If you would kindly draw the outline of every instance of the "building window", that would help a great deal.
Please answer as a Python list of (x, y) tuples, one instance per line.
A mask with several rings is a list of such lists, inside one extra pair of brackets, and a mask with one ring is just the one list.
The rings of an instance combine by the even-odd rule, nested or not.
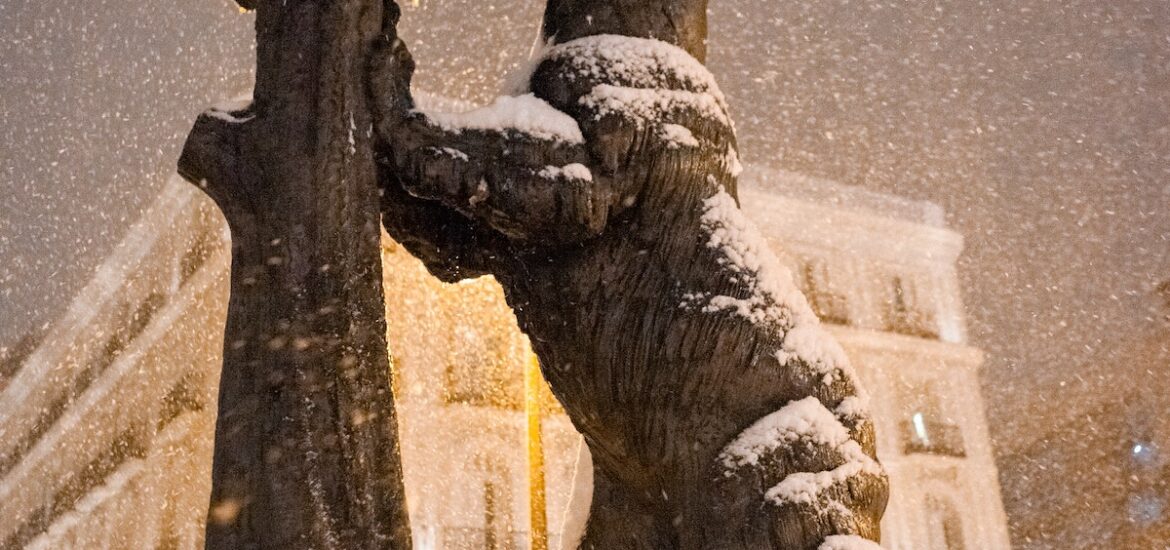
[(513, 528), (510, 511), (511, 497), (504, 472), (490, 472), (484, 482), (484, 549), (489, 550), (509, 550), (514, 549), (512, 532)]
[[(471, 520), (470, 524), (443, 527), (440, 547), (449, 550), (516, 550), (527, 547), (525, 540), (526, 533), (516, 530), (512, 513), (514, 497), (507, 468), (487, 457), (480, 457), (477, 461), (480, 467), (474, 475), (479, 475), (479, 482), (468, 480), (473, 491), (476, 484), (480, 487), (480, 495), (470, 494), (466, 504), (470, 508), (465, 518)], [(481, 497), (480, 506), (474, 505), (476, 495)]]
[(128, 341), (132, 340), (142, 333), (157, 313), (166, 303), (167, 297), (164, 293), (158, 292), (154, 292), (149, 295), (140, 303), (132, 316), (128, 327), (126, 336)]
[(146, 297), (129, 316), (123, 315), (122, 320), (114, 322), (118, 326), (105, 343), (100, 354), (82, 374), (79, 378), (83, 378), (78, 395), (99, 374), (119, 357), (124, 349), (138, 336), (142, 333), (159, 310), (165, 305), (167, 298), (164, 293), (154, 292)]
[[(21, 461), (24, 456), (56, 422), (72, 402), (73, 395), (67, 391), (54, 399), (49, 406), (42, 408), (38, 413), (37, 419), (29, 431), (20, 436), (10, 452), (5, 455), (0, 455), (0, 475), (5, 475)], [(9, 546), (0, 546), (1, 549)]]
[(1128, 450), (1134, 463), (1144, 468), (1149, 468), (1159, 464), (1159, 456), (1157, 444), (1146, 440), (1139, 440), (1132, 443)]
[(884, 318), (885, 329), (892, 332), (925, 338), (937, 339), (939, 335), (937, 317), (927, 301), (921, 297), (914, 286), (907, 280), (899, 276), (894, 276), (890, 282), (890, 293), (886, 303)]
[(957, 457), (961, 458), (966, 456), (961, 430), (958, 426), (927, 418), (922, 412), (914, 414), (911, 420), (903, 423), (904, 445), (904, 453), (909, 454), (930, 454)]
[(850, 319), (846, 297), (839, 293), (833, 292), (828, 268), (825, 262), (816, 260), (807, 260), (802, 263), (800, 280), (803, 292), (815, 313), (823, 322), (835, 324), (846, 325), (850, 323)]
[(105, 483), (111, 474), (129, 460), (144, 458), (147, 452), (143, 442), (134, 431), (128, 429), (107, 445), (106, 449), (72, 477), (40, 508), (35, 511), (18, 531), (3, 542), (2, 548), (13, 548), (22, 547), (38, 535), (44, 532), (63, 514), (73, 509), (83, 497), (100, 484)]
[(522, 410), (524, 401), (523, 358), (521, 343), (503, 323), (486, 323), (475, 327), (461, 326), (452, 331), (445, 377), (446, 401), (450, 403), (465, 403), (480, 406)]
[(904, 453), (909, 454), (928, 454), (957, 457), (966, 457), (965, 448), (960, 427), (949, 421), (944, 416), (933, 384), (928, 383), (916, 389), (917, 393), (907, 401), (912, 405), (909, 419), (902, 422), (902, 432), (904, 444)]
[(966, 550), (966, 544), (963, 534), (961, 517), (950, 499), (931, 495), (926, 498), (927, 513), (929, 520), (928, 526), (930, 530), (931, 548), (941, 550)]

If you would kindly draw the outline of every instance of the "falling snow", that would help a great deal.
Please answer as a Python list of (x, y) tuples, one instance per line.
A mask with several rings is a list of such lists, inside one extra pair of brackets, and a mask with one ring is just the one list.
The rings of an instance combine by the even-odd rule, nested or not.
[[(762, 165), (941, 205), (965, 246), (958, 266), (970, 345), (982, 349), (984, 365), (966, 389), (983, 391), (1012, 542), (1019, 548), (1149, 547), (1141, 533), (1168, 533), (1164, 478), (1170, 430), (1155, 412), (1170, 408), (1166, 308), (1152, 289), (1170, 277), (1170, 69), (1170, 13), (1158, 2), (1043, 1), (918, 3), (726, 1), (710, 7), (709, 77), (703, 67), (659, 43), (598, 37), (552, 48), (532, 47), (540, 22), (541, 2), (404, 2), (403, 33), (419, 64), (416, 86), (437, 96), (489, 107), (460, 116), (434, 115), (442, 124), (477, 129), (522, 128), (557, 140), (582, 141), (575, 122), (529, 96), (497, 100), (505, 76), (531, 66), (530, 53), (600, 60), (590, 71), (619, 71), (638, 86), (655, 88), (647, 68), (666, 62), (681, 67), (690, 91), (666, 95), (625, 87), (600, 87), (584, 100), (598, 109), (652, 115), (682, 105), (723, 121), (725, 105), (737, 125), (738, 149), (728, 149), (723, 163), (731, 174)], [(252, 18), (225, 1), (197, 0), (176, 9), (150, 9), (125, 0), (93, 0), (79, 3), (11, 2), (0, 4), (0, 54), (6, 75), (0, 82), (0, 316), (0, 353), (7, 365), (36, 364), (64, 377), (71, 365), (53, 361), (44, 350), (69, 338), (54, 323), (86, 312), (67, 310), (166, 185), (191, 122), (200, 111), (231, 123), (245, 122), (246, 101), (216, 102), (247, 93), (252, 79)], [(794, 289), (758, 285), (750, 297), (691, 296), (705, 306), (788, 328), (778, 360), (800, 355), (827, 378), (853, 375)], [(737, 275), (775, 269), (758, 255), (767, 242), (744, 248), (718, 230), (712, 235)], [(772, 488), (777, 500), (812, 498), (833, 473), (809, 473)], [(206, 327), (188, 332), (180, 347), (190, 353), (218, 353), (218, 334)], [(134, 475), (127, 466), (74, 505), (81, 513)], [(125, 318), (78, 324), (98, 332), (98, 348), (136, 318), (130, 310)], [(933, 407), (926, 392), (893, 379), (879, 391), (904, 393), (924, 408)], [(831, 537), (820, 550), (876, 549), (859, 537)], [(870, 405), (857, 396), (820, 416), (857, 417)], [(689, 128), (665, 126), (660, 131), (677, 148), (698, 144)], [(594, 174), (573, 165), (547, 168), (550, 175), (588, 181)], [(17, 396), (20, 374), (7, 366), (0, 374), (0, 390)], [(782, 274), (781, 281), (818, 280), (813, 271)], [(1058, 500), (1061, 515), (1075, 519), (1053, 527), (1051, 503)], [(124, 289), (92, 287), (109, 300), (129, 294)], [(730, 195), (717, 198), (710, 215), (723, 214)], [(740, 228), (737, 221), (722, 217), (712, 228)]]

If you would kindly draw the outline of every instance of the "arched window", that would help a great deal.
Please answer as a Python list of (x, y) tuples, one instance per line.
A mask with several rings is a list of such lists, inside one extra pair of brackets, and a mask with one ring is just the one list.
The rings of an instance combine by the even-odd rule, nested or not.
[(810, 259), (802, 262), (800, 277), (801, 288), (813, 310), (822, 321), (833, 324), (848, 325), (851, 321), (846, 297), (842, 294), (834, 291), (827, 263), (822, 260)]
[(519, 410), (523, 407), (523, 387), (522, 364), (518, 358), (516, 337), (497, 324), (475, 327), (458, 327), (451, 333), (446, 375), (446, 401), (490, 407)]
[(895, 275), (889, 282), (889, 292), (885, 306), (884, 317), (885, 329), (892, 332), (931, 339), (937, 339), (939, 335), (937, 318), (931, 304), (923, 295), (915, 281)]
[(484, 478), (483, 486), (484, 508), (484, 550), (510, 550), (515, 547), (513, 543), (515, 539), (513, 520), (511, 512), (512, 500), (511, 488), (507, 474), (502, 468), (489, 468)]
[(446, 525), (442, 527), (442, 535), (439, 547), (448, 550), (516, 550), (522, 547), (526, 534), (516, 528), (513, 507), (514, 502), (513, 481), (508, 469), (497, 456), (487, 453), (475, 459), (476, 466), (465, 481), (470, 494), (458, 504), (464, 509), (463, 521), (456, 525)]

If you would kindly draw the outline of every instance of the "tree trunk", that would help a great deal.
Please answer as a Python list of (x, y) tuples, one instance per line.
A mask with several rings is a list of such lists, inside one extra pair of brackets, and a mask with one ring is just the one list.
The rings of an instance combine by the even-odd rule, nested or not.
[(399, 41), (376, 50), (372, 65), (376, 128), (383, 142), (382, 206), (388, 231), (444, 280), (495, 274), (539, 357), (543, 373), (589, 447), (594, 463), (594, 495), (582, 549), (826, 549), (875, 547), (888, 484), (875, 456), (873, 429), (855, 375), (753, 226), (740, 213), (735, 199), (738, 165), (734, 134), (721, 93), (702, 64), (706, 43), (705, 0), (549, 0), (543, 26), (549, 43), (530, 79), (531, 96), (499, 101), (487, 111), (462, 117), (414, 112), (409, 97), (411, 58)]
[(366, 91), (367, 60), (375, 42), (393, 37), (397, 6), (377, 0), (250, 0), (240, 5), (257, 9), (257, 76), (252, 104), (225, 105), (198, 117), (179, 161), (179, 173), (205, 190), (224, 212), (232, 233), (231, 288), (215, 438), (212, 495), (206, 532), (207, 549), (409, 548), (411, 544), (402, 477), (386, 344), (379, 239), (378, 189), (371, 144), (372, 122)]

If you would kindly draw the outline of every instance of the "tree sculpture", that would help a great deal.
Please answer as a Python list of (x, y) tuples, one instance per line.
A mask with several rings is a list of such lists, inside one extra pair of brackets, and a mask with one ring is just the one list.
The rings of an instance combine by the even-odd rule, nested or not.
[(410, 544), (388, 377), (378, 245), (378, 207), (387, 230), (444, 281), (494, 274), (533, 343), (545, 376), (588, 445), (595, 463), (595, 494), (581, 548), (840, 549), (871, 546), (886, 499), (886, 478), (875, 460), (873, 431), (857, 381), (843, 357), (736, 203), (737, 152), (726, 103), (705, 66), (706, 0), (549, 0), (542, 30), (549, 46), (534, 65), (527, 92), (460, 116), (414, 111), (409, 88), (414, 63), (394, 31), (400, 11), (391, 0), (239, 0), (257, 11), (257, 71), (254, 101), (215, 109), (198, 117), (179, 163), (180, 173), (206, 190), (224, 212), (232, 231), (233, 263), (207, 537), (208, 548), (408, 548)]
[(536, 62), (525, 93), (498, 99), (492, 106), (458, 116), (414, 111), (409, 91), (413, 62), (389, 19), (371, 65), (384, 224), (389, 232), (446, 282), (492, 273), (501, 283), (523, 329), (529, 336), (551, 387), (589, 447), (594, 463), (594, 496), (581, 548), (835, 549), (875, 547), (887, 493), (887, 480), (875, 457), (873, 430), (856, 377), (752, 224), (740, 212), (735, 199), (738, 164), (734, 132), (722, 94), (703, 64), (706, 44), (705, 0), (549, 0), (542, 30), (548, 46)]
[(207, 549), (411, 548), (389, 378), (380, 259), (378, 194), (366, 81), (369, 52), (382, 33), (382, 3), (377, 0), (240, 0), (243, 7), (256, 8), (257, 68), (253, 102), (218, 107), (198, 117), (179, 161), (179, 174), (201, 186), (225, 214), (232, 233), (231, 287), (215, 437), (211, 509), (207, 520)]

